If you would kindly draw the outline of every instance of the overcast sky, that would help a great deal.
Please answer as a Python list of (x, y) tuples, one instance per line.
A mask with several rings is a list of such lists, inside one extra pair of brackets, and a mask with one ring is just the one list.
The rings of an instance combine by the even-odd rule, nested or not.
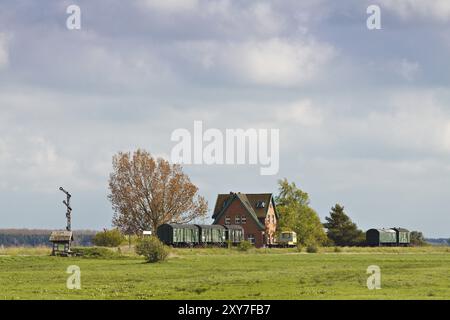
[[(177, 127), (193, 131), (193, 120), (202, 120), (205, 128), (271, 128), (280, 129), (280, 170), (276, 176), (260, 176), (259, 166), (186, 166), (185, 170), (207, 198), (211, 210), (217, 194), (232, 191), (251, 192), (277, 192), (277, 179), (286, 177), (309, 193), (312, 205), (323, 219), (336, 202), (343, 204), (347, 212), (361, 228), (401, 226), (422, 231), (429, 237), (450, 236), (450, 89), (450, 1), (444, 0), (255, 1), (241, 0), (30, 1), (13, 0), (0, 3), (0, 228), (64, 228), (63, 194), (57, 190), (60, 184), (73, 193), (73, 228), (98, 229), (111, 226), (112, 210), (107, 198), (107, 182), (113, 153), (143, 148), (155, 155), (168, 158), (174, 144), (169, 137)], [(366, 26), (366, 9), (371, 3), (381, 6), (382, 29), (370, 31)], [(81, 6), (81, 30), (67, 30), (66, 9), (71, 3)]]

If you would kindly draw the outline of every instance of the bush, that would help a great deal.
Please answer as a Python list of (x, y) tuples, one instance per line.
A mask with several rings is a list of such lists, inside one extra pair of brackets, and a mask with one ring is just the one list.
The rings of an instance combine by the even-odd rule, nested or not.
[(72, 252), (77, 256), (80, 256), (84, 258), (101, 259), (108, 259), (119, 258), (122, 256), (121, 255), (113, 251), (112, 250), (112, 249), (96, 247), (75, 247), (77, 248), (72, 248)]
[(105, 229), (103, 232), (100, 232), (95, 235), (93, 239), (93, 243), (97, 246), (110, 247), (116, 247), (120, 245), (125, 239), (121, 232), (118, 229), (108, 230)]
[(342, 248), (340, 247), (336, 247), (338, 246), (334, 247), (334, 251), (335, 253), (339, 253), (342, 252)]
[(244, 240), (245, 241), (241, 241), (238, 246), (238, 250), (241, 251), (247, 251), (254, 246), (252, 244), (250, 241)]
[(167, 257), (169, 253), (168, 249), (157, 237), (152, 236), (150, 237), (146, 237), (139, 240), (136, 245), (135, 250), (137, 254), (145, 257), (147, 262), (154, 263), (160, 261), (164, 261)]
[(308, 253), (316, 253), (318, 252), (318, 248), (317, 245), (313, 244), (311, 244), (307, 246), (306, 251)]
[(422, 232), (416, 231), (412, 231), (410, 234), (410, 242), (412, 246), (426, 246), (427, 244), (427, 243), (424, 236)]

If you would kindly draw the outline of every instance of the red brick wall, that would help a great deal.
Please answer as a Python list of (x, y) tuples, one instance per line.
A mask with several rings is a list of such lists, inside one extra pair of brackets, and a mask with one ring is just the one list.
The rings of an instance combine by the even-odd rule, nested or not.
[(230, 224), (235, 224), (235, 217), (238, 216), (240, 217), (245, 216), (246, 218), (246, 224), (239, 224), (243, 227), (245, 235), (245, 239), (248, 239), (248, 235), (253, 234), (255, 241), (255, 247), (259, 248), (263, 246), (264, 232), (263, 230), (260, 230), (256, 223), (244, 207), (239, 199), (235, 199), (228, 207), (216, 223), (218, 224), (225, 225), (225, 217), (231, 217)]

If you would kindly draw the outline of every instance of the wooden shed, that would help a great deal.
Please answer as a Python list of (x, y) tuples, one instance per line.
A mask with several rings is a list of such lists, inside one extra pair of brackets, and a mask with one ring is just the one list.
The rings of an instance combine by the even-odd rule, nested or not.
[(74, 240), (72, 231), (68, 231), (64, 230), (65, 231), (53, 231), (50, 236), (49, 241), (52, 242), (52, 255), (70, 255), (71, 253), (71, 245), (73, 240)]

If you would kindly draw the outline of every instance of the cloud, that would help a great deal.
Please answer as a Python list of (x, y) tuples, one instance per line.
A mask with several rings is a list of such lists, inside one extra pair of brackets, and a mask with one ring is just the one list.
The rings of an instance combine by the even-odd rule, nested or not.
[(236, 46), (230, 48), (230, 55), (227, 56), (226, 64), (241, 78), (252, 83), (265, 85), (286, 86), (295, 86), (314, 78), (324, 65), (329, 62), (334, 53), (332, 47), (312, 41), (291, 41), (284, 39), (275, 38), (265, 41), (249, 42)]
[(286, 106), (282, 107), (273, 108), (277, 112), (275, 119), (279, 121), (292, 124), (296, 124), (306, 126), (318, 126), (322, 124), (324, 116), (323, 115), (323, 110), (318, 108), (314, 107), (311, 100), (305, 99), (290, 104)]
[(413, 150), (421, 154), (422, 157), (449, 155), (450, 149), (446, 140), (446, 130), (450, 121), (450, 116), (448, 108), (441, 104), (433, 92), (407, 92), (405, 93), (397, 93), (390, 99), (394, 110), (383, 114), (374, 112), (371, 113), (368, 120), (369, 125), (373, 128), (378, 127), (377, 134), (385, 143), (390, 144), (399, 149)]
[(189, 59), (193, 62), (197, 62), (204, 70), (231, 77), (233, 81), (250, 84), (268, 86), (283, 87), (298, 86), (317, 78), (335, 55), (335, 51), (332, 46), (309, 39), (304, 40), (277, 38), (271, 38), (266, 40), (253, 40), (238, 42), (219, 43), (214, 41), (204, 42), (195, 42), (183, 43), (182, 47), (190, 51)]
[(198, 7), (199, 1), (197, 0), (140, 0), (141, 4), (146, 7), (153, 10), (158, 10), (168, 12), (180, 12), (193, 10)]
[(388, 0), (381, 0), (382, 8), (386, 8), (392, 11), (404, 19), (419, 18), (417, 17), (433, 20), (437, 19), (438, 21), (443, 22), (450, 20), (450, 2), (447, 0), (398, 0), (394, 1)]
[[(29, 201), (4, 205), (10, 227), (20, 224), (19, 213), (32, 226), (36, 224), (35, 214), (49, 217), (56, 200), (38, 208), (39, 201), (61, 183), (76, 194), (89, 193), (90, 201), (79, 200), (87, 217), (76, 221), (90, 229), (110, 223), (111, 210), (106, 197), (112, 154), (144, 147), (155, 155), (171, 153), (170, 133), (179, 127), (192, 130), (193, 120), (203, 120), (207, 128), (280, 128), (280, 176), (261, 178), (253, 168), (193, 166), (184, 168), (212, 203), (217, 193), (236, 189), (251, 192), (276, 192), (276, 180), (284, 176), (296, 181), (310, 193), (318, 210), (324, 216), (335, 201), (359, 202), (357, 222), (364, 224), (375, 216), (381, 221), (391, 221), (393, 213), (373, 207), (373, 187), (377, 188), (377, 197), (396, 206), (396, 217), (412, 215), (419, 220), (424, 216), (411, 211), (434, 204), (433, 212), (418, 224), (426, 233), (446, 233), (445, 228), (437, 229), (435, 221), (447, 218), (445, 195), (438, 199), (449, 178), (450, 133), (448, 41), (444, 41), (443, 28), (432, 25), (426, 28), (413, 24), (387, 32), (366, 33), (364, 9), (358, 0), (343, 3), (329, 0), (241, 1), (221, 0), (153, 1), (136, 0), (134, 6), (121, 1), (83, 1), (82, 29), (74, 33), (66, 29), (64, 5), (56, 6), (49, 0), (41, 0), (39, 4), (7, 2), (1, 3), (0, 18), (0, 89), (0, 181), (2, 204), (17, 190), (29, 189)], [(381, 2), (382, 11), (394, 26), (398, 20), (427, 19), (448, 21), (448, 5), (441, 1), (398, 1)], [(393, 190), (403, 190), (406, 184), (414, 205)], [(94, 221), (92, 211), (102, 216)], [(425, 180), (428, 193), (422, 193)]]
[(6, 34), (4, 33), (0, 33), (0, 69), (5, 68), (9, 63), (9, 58), (8, 43), (8, 39)]
[(446, 161), (450, 154), (448, 130), (450, 122), (450, 111), (446, 105), (445, 98), (438, 91), (420, 90), (415, 92), (397, 90), (393, 92), (385, 92), (383, 101), (376, 104), (382, 103), (383, 107), (378, 109), (358, 110), (357, 106), (353, 107), (353, 113), (342, 115), (335, 111), (327, 113), (320, 129), (328, 134), (323, 137), (324, 141), (318, 142), (330, 147), (329, 152), (341, 157), (348, 158), (381, 159), (389, 161), (414, 161), (420, 159), (434, 158), (440, 161)]
[(63, 180), (79, 181), (76, 177), (76, 165), (75, 161), (61, 156), (53, 145), (48, 141), (41, 137), (32, 137), (17, 139), (8, 137), (9, 143), (3, 139), (0, 143), (0, 151), (2, 155), (0, 158), (0, 173), (4, 182), (3, 189), (18, 190), (32, 190), (42, 192), (53, 190), (59, 181)]
[(416, 76), (420, 69), (420, 65), (416, 62), (412, 62), (407, 60), (408, 59), (402, 59), (399, 63), (398, 68), (398, 72), (405, 80), (410, 81), (414, 80), (415, 76)]
[[(149, 19), (152, 24), (153, 32), (162, 32), (166, 36), (173, 32), (177, 36), (180, 32), (179, 25), (190, 26), (182, 29), (183, 35), (188, 37), (197, 38), (201, 35), (210, 38), (214, 35), (219, 38), (225, 37), (241, 38), (248, 35), (253, 36), (256, 34), (263, 35), (274, 35), (286, 28), (284, 15), (275, 11), (273, 3), (266, 1), (260, 1), (256, 2), (250, 1), (210, 0), (140, 0), (137, 2), (139, 10)], [(176, 16), (177, 22), (173, 24), (173, 16)]]

